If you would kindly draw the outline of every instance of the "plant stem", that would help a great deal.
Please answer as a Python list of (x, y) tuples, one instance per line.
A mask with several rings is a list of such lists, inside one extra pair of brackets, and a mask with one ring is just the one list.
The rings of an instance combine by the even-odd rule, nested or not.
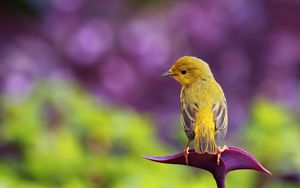
[(217, 176), (219, 177), (214, 176), (215, 182), (216, 180), (217, 188), (225, 188), (225, 176)]

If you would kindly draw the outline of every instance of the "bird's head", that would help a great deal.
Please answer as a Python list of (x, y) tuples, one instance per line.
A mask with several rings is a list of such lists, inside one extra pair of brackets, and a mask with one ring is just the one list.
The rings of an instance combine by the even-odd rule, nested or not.
[(186, 86), (191, 84), (201, 79), (204, 80), (208, 79), (208, 78), (213, 76), (210, 69), (208, 64), (200, 59), (195, 57), (189, 56), (183, 56), (176, 61), (169, 70), (162, 74), (162, 76), (171, 76), (181, 84), (181, 85)]

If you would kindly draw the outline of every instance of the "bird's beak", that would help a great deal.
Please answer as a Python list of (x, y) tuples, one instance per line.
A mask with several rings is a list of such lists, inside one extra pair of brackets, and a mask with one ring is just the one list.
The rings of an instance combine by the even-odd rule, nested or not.
[(174, 76), (176, 74), (172, 73), (169, 69), (168, 71), (165, 71), (164, 74), (163, 72), (161, 76), (165, 77), (166, 76)]

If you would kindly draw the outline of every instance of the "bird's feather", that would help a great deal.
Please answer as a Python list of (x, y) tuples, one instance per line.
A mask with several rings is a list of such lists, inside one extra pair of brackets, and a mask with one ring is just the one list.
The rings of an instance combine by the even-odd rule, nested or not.
[(228, 124), (228, 120), (227, 103), (224, 94), (221, 100), (222, 101), (217, 101), (213, 103), (212, 108), (212, 109), (214, 116), (215, 129), (216, 129), (215, 135), (216, 139), (218, 142), (222, 142), (225, 137), (227, 133)]
[(194, 129), (195, 123), (195, 114), (197, 110), (197, 106), (196, 104), (192, 106), (188, 105), (183, 101), (181, 101), (180, 104), (180, 118), (181, 124), (187, 136), (190, 141), (194, 139), (195, 135)]

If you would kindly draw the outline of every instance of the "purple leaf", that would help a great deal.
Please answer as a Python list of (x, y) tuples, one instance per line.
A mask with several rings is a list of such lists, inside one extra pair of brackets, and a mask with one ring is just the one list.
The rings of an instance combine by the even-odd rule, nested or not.
[[(188, 166), (189, 166), (206, 170), (212, 173), (216, 181), (218, 188), (225, 188), (225, 177), (227, 173), (234, 170), (243, 169), (250, 169), (259, 171), (267, 174), (272, 175), (269, 171), (262, 166), (252, 155), (241, 149), (233, 147), (229, 147), (229, 149), (224, 151), (221, 156), (220, 163), (221, 164), (217, 165), (217, 156), (213, 154), (204, 153), (202, 154), (198, 153), (193, 149), (189, 150), (188, 160), (189, 162)], [(160, 163), (173, 164), (187, 165), (185, 161), (184, 152), (179, 153), (167, 156), (142, 156), (146, 159)]]

